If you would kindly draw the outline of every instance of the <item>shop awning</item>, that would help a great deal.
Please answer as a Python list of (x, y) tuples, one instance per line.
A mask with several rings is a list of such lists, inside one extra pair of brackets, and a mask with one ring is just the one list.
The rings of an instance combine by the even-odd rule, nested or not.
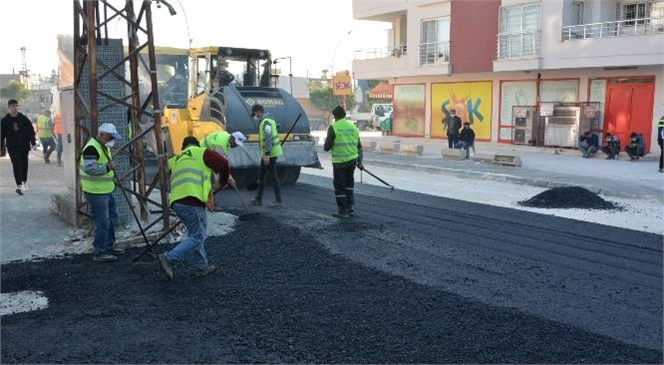
[(386, 82), (381, 82), (371, 90), (368, 95), (369, 98), (378, 99), (393, 99), (393, 86)]

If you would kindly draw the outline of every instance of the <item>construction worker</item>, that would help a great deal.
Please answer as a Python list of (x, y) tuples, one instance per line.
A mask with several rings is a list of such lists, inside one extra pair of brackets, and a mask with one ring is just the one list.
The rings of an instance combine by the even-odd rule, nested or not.
[(28, 157), (30, 150), (35, 148), (36, 144), (35, 131), (29, 118), (23, 114), (18, 112), (18, 101), (14, 99), (9, 99), (8, 104), (9, 113), (1, 119), (0, 127), (0, 156), (4, 157), (8, 150), (13, 168), (13, 173), (17, 187), (15, 192), (19, 195), (23, 195), (24, 191), (28, 190), (27, 180), (28, 172)]
[(231, 134), (226, 131), (221, 130), (212, 133), (206, 136), (201, 143), (202, 147), (212, 149), (216, 152), (222, 154), (223, 156), (227, 156), (228, 150), (239, 146), (242, 147), (244, 142), (246, 138), (244, 134), (238, 131), (234, 132)]
[(115, 167), (112, 161), (111, 148), (114, 147), (116, 141), (122, 139), (115, 126), (109, 123), (105, 123), (98, 127), (98, 135), (87, 142), (83, 149), (79, 165), (81, 180), (81, 186), (90, 210), (95, 229), (93, 245), (95, 250), (93, 260), (97, 262), (108, 262), (117, 260), (116, 255), (122, 255), (124, 251), (116, 246), (115, 229), (118, 223), (118, 214), (116, 201), (113, 195), (115, 188)]
[(277, 174), (277, 158), (283, 154), (277, 128), (277, 123), (270, 115), (265, 113), (264, 106), (257, 104), (252, 106), (251, 113), (251, 118), (259, 118), (259, 144), (261, 163), (260, 161), (258, 191), (256, 197), (250, 201), (254, 205), (261, 206), (263, 194), (268, 172), (272, 175), (272, 180), (275, 197), (275, 200), (268, 206), (273, 207), (282, 207), (282, 201), (280, 183)]
[(354, 215), (354, 173), (356, 165), (361, 170), (365, 169), (362, 163), (363, 153), (359, 135), (359, 130), (354, 123), (346, 119), (346, 113), (343, 107), (337, 106), (332, 111), (335, 120), (328, 128), (327, 135), (324, 144), (324, 151), (331, 151), (333, 170), (333, 182), (338, 212), (332, 215), (338, 218), (347, 218)]
[(54, 121), (54, 126), (53, 130), (55, 135), (57, 147), (56, 145), (56, 157), (58, 166), (62, 166), (62, 154), (63, 150), (62, 133), (62, 120), (60, 112), (55, 114)]
[(658, 132), (657, 141), (659, 145), (660, 149), (659, 170), (657, 170), (661, 173), (664, 173), (664, 115), (662, 115), (658, 123)]
[(56, 146), (54, 132), (53, 122), (51, 118), (51, 110), (47, 110), (42, 114), (37, 117), (37, 136), (42, 144), (44, 162), (47, 164), (50, 163), (50, 157), (51, 153), (55, 150)]
[[(199, 276), (208, 275), (216, 270), (215, 266), (209, 264), (205, 250), (204, 243), (207, 236), (207, 216), (206, 203), (212, 189), (212, 183), (211, 178), (213, 171), (219, 174), (219, 186), (235, 186), (235, 182), (230, 175), (230, 170), (228, 160), (220, 154), (210, 149), (199, 147), (199, 141), (194, 137), (190, 136), (183, 139), (181, 154), (172, 157), (167, 161), (170, 169), (170, 189), (169, 204), (188, 231), (187, 237), (170, 251), (157, 255), (161, 268), (168, 280), (172, 280), (174, 275), (171, 263), (183, 263), (187, 261), (191, 262), (194, 268), (194, 275)], [(192, 260), (188, 260), (191, 256)]]

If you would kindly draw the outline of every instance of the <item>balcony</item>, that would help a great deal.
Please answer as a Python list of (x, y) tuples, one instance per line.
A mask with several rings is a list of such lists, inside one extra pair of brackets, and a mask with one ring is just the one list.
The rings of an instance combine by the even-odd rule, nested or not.
[(597, 23), (567, 26), (563, 26), (561, 37), (563, 41), (586, 39), (595, 39), (619, 37), (644, 35), (664, 33), (664, 18), (660, 17), (658, 18), (646, 18)]
[(538, 31), (536, 32), (506, 33), (498, 35), (498, 39), (497, 60), (507, 60), (539, 57), (540, 51), (541, 33)]
[(418, 63), (420, 66), (431, 65), (441, 65), (448, 64), (450, 59), (450, 46), (449, 42), (437, 42), (433, 43), (425, 43), (419, 45), (418, 59)]

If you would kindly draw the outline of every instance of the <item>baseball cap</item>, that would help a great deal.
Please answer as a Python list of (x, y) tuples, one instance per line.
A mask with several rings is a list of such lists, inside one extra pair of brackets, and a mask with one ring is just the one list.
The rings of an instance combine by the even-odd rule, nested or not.
[(234, 137), (235, 141), (236, 144), (241, 147), (243, 146), (244, 141), (246, 141), (246, 136), (242, 133), (239, 131), (235, 131), (237, 132), (233, 132), (232, 135)]
[(118, 140), (122, 140), (122, 137), (118, 132), (115, 126), (115, 125), (109, 123), (105, 123), (100, 126), (99, 125), (98, 131), (102, 133), (105, 133), (111, 135), (114, 139)]

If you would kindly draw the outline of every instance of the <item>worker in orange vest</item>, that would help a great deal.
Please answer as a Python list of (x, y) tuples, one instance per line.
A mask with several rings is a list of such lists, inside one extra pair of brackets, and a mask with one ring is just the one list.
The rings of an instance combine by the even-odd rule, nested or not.
[(63, 147), (62, 136), (62, 118), (60, 113), (56, 113), (54, 120), (54, 133), (56, 137), (56, 142), (57, 144), (56, 149), (57, 165), (62, 167), (62, 158)]

